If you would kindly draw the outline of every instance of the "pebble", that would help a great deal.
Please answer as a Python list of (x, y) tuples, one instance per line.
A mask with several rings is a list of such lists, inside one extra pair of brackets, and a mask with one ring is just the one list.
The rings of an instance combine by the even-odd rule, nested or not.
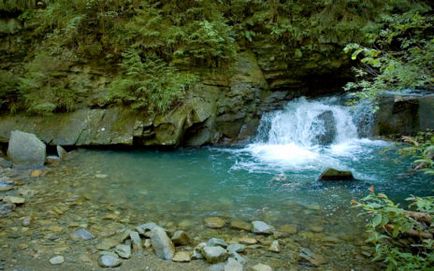
[(122, 262), (117, 255), (111, 252), (105, 252), (104, 254), (100, 256), (98, 260), (98, 263), (101, 267), (110, 268), (121, 266)]
[(90, 240), (94, 238), (93, 234), (88, 231), (87, 230), (83, 228), (79, 228), (71, 234), (71, 238), (76, 240), (79, 239), (86, 240)]
[(109, 250), (117, 245), (119, 242), (113, 239), (103, 239), (101, 242), (96, 245), (96, 248), (99, 250)]
[(279, 253), (280, 251), (280, 245), (278, 241), (276, 240), (272, 242), (268, 250), (272, 252)]
[(224, 227), (226, 223), (222, 218), (218, 217), (209, 217), (205, 219), (205, 224), (208, 228), (219, 229)]
[(190, 262), (191, 260), (191, 253), (186, 251), (179, 251), (181, 252), (176, 252), (173, 258), (172, 257), (172, 261), (177, 262)]
[(15, 208), (15, 204), (10, 203), (6, 202), (0, 202), (0, 217), (6, 216), (7, 215), (12, 212)]
[(309, 249), (305, 248), (301, 248), (301, 250), (299, 256), (304, 259), (311, 263), (311, 264), (315, 266), (319, 266), (326, 263), (326, 262), (325, 258), (320, 255), (314, 253)]
[(296, 234), (297, 232), (297, 225), (293, 224), (284, 224), (286, 225), (282, 225), (279, 229), (280, 232), (291, 234)]
[(33, 177), (39, 177), (43, 176), (44, 172), (42, 170), (38, 169), (34, 170), (32, 170), (30, 176)]
[(249, 245), (253, 245), (258, 243), (257, 239), (249, 237), (242, 237), (239, 239), (239, 243)]
[(30, 226), (31, 222), (31, 217), (29, 216), (27, 216), (23, 218), (22, 221), (22, 226), (26, 227), (29, 226)]
[(59, 265), (63, 263), (64, 263), (64, 257), (62, 256), (56, 256), (51, 258), (50, 257), (49, 262), (53, 265)]

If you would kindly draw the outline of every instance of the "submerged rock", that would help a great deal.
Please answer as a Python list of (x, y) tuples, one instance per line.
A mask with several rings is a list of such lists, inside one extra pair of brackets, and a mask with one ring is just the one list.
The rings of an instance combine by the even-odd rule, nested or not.
[(216, 238), (212, 238), (208, 240), (207, 245), (208, 246), (220, 246), (224, 248), (226, 248), (228, 246), (226, 242), (222, 239)]
[(239, 219), (235, 219), (231, 221), (230, 226), (231, 228), (239, 230), (251, 231), (252, 227), (253, 226), (249, 223), (245, 221)]
[(326, 262), (325, 258), (320, 255), (316, 254), (309, 249), (307, 248), (301, 248), (300, 254), (299, 255), (302, 259), (306, 260), (315, 266), (319, 266), (326, 263)]
[(127, 259), (131, 257), (131, 246), (129, 245), (124, 244), (120, 244), (115, 247), (115, 252), (118, 256), (122, 258)]
[(207, 227), (216, 229), (223, 228), (225, 226), (226, 222), (222, 218), (218, 217), (209, 217), (205, 219), (205, 224)]
[(353, 175), (351, 171), (347, 171), (339, 170), (332, 168), (328, 168), (320, 175), (319, 180), (322, 181), (328, 181), (347, 180), (355, 180)]
[(224, 271), (242, 271), (244, 270), (243, 265), (234, 259), (233, 258), (229, 258), (224, 268)]
[(150, 237), (151, 239), (152, 246), (157, 256), (162, 259), (167, 260), (171, 260), (173, 257), (175, 253), (175, 248), (172, 242), (167, 235), (164, 229), (160, 227), (154, 227), (151, 231)]
[(44, 143), (40, 140), (33, 134), (23, 132), (15, 130), (11, 132), (8, 148), (8, 156), (11, 160), (15, 166), (22, 167), (41, 167), (44, 165), (46, 157), (46, 147)]
[(266, 223), (262, 221), (253, 221), (252, 224), (253, 227), (252, 232), (258, 234), (272, 234), (274, 230), (275, 230), (273, 226), (269, 225)]
[(190, 262), (191, 260), (191, 253), (186, 251), (179, 251), (181, 252), (176, 252), (172, 260), (172, 261), (177, 262)]
[(7, 215), (12, 212), (15, 208), (16, 207), (15, 204), (10, 203), (6, 202), (1, 202), (0, 200), (0, 217), (3, 217)]
[(63, 263), (64, 263), (64, 257), (62, 256), (56, 256), (49, 259), (50, 264), (55, 265), (59, 265)]
[(83, 228), (79, 228), (71, 234), (71, 238), (76, 240), (79, 239), (86, 240), (90, 240), (94, 238), (93, 234), (91, 233), (87, 230)]
[(191, 241), (190, 238), (187, 233), (181, 230), (179, 230), (174, 233), (171, 239), (175, 245), (180, 245), (182, 246), (190, 244)]
[(273, 241), (268, 250), (272, 252), (279, 253), (280, 251), (280, 245), (278, 241), (276, 240), (274, 241)]
[(227, 248), (228, 252), (231, 254), (237, 253), (241, 253), (244, 252), (245, 248), (245, 245), (240, 244), (236, 243), (234, 244), (230, 244)]
[(254, 266), (251, 269), (251, 271), (270, 271), (274, 270), (269, 266), (264, 264), (258, 264)]

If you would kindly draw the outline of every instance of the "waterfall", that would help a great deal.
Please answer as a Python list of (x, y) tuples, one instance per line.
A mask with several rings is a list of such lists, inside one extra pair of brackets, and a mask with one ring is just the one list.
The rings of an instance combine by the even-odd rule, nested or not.
[(275, 166), (282, 166), (287, 169), (321, 169), (327, 167), (334, 167), (347, 168), (347, 162), (357, 160), (360, 154), (366, 155), (371, 147), (366, 147), (379, 144), (384, 145), (383, 141), (372, 141), (367, 138), (370, 134), (370, 128), (372, 121), (372, 109), (368, 103), (361, 103), (355, 106), (345, 106), (342, 97), (332, 97), (315, 100), (308, 100), (304, 97), (289, 102), (284, 109), (264, 114), (260, 124), (255, 142), (247, 146), (245, 150), (262, 163)]

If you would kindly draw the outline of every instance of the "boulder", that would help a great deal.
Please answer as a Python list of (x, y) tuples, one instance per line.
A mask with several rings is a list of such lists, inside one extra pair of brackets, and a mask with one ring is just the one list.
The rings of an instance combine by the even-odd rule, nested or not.
[(335, 181), (350, 180), (354, 180), (354, 177), (351, 171), (347, 171), (339, 170), (332, 168), (328, 168), (320, 175), (319, 180), (322, 181)]
[(179, 245), (182, 246), (190, 244), (191, 240), (187, 233), (181, 230), (177, 230), (173, 235), (171, 239), (175, 245)]
[(105, 252), (104, 254), (100, 256), (98, 260), (98, 264), (102, 267), (107, 268), (112, 268), (120, 266), (122, 263), (122, 262), (116, 254), (111, 252)]
[(314, 144), (324, 145), (328, 145), (333, 143), (337, 133), (336, 122), (332, 110), (327, 110), (317, 116), (312, 123), (312, 128), (311, 126), (312, 131), (319, 132), (315, 136), (313, 140)]
[(15, 166), (27, 168), (36, 167), (41, 167), (44, 165), (46, 157), (46, 147), (44, 143), (40, 140), (33, 134), (23, 132), (15, 130), (11, 132), (8, 148), (8, 156), (11, 160)]
[(224, 271), (242, 271), (244, 270), (243, 265), (234, 259), (233, 258), (229, 258), (224, 268)]
[(164, 229), (158, 226), (152, 229), (150, 235), (152, 246), (157, 256), (162, 259), (167, 260), (172, 260), (173, 257), (175, 253), (175, 248), (172, 242), (167, 235)]

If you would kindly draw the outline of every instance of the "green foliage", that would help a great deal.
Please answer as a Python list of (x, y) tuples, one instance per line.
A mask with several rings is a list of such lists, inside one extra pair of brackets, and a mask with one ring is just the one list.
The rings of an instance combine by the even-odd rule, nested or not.
[(432, 30), (434, 20), (429, 12), (431, 8), (421, 5), (414, 5), (410, 10), (401, 14), (383, 15), (376, 27), (369, 26), (365, 28), (367, 44), (363, 45), (351, 43), (345, 47), (344, 52), (351, 55), (351, 60), (359, 60), (360, 66), (354, 69), (357, 81), (346, 84), (346, 90), (360, 90), (358, 97), (373, 99), (382, 91), (390, 90), (397, 91), (407, 89), (433, 89), (434, 85), (434, 78), (432, 72), (434, 68), (434, 36)]
[(18, 98), (18, 80), (16, 76), (12, 73), (8, 71), (0, 70), (0, 111), (7, 110), (9, 110), (13, 112), (16, 111), (16, 105)]
[(428, 174), (434, 174), (434, 136), (433, 132), (428, 131), (426, 132), (420, 132), (417, 136), (413, 137), (406, 136), (402, 138), (406, 142), (412, 145), (401, 150), (401, 153), (405, 155), (412, 155), (415, 159), (414, 164), (416, 169), (421, 170)]
[[(416, 238), (413, 236), (409, 236), (409, 231), (420, 232), (432, 232), (434, 223), (431, 216), (431, 222), (420, 221), (410, 216), (408, 212), (401, 208), (384, 194), (379, 194), (371, 193), (359, 202), (354, 202), (355, 206), (363, 209), (363, 212), (369, 216), (369, 221), (367, 225), (367, 231), (370, 235), (368, 241), (375, 245), (375, 260), (384, 262), (387, 266), (387, 270), (400, 270), (404, 271), (417, 270), (427, 270), (434, 265), (434, 241), (431, 233), (431, 238)], [(415, 208), (416, 211), (429, 215), (434, 215), (434, 197), (427, 197), (421, 198), (412, 196), (406, 200), (411, 202), (410, 206)]]
[(129, 105), (134, 109), (141, 110), (145, 110), (151, 113), (163, 113), (170, 109), (178, 103), (188, 89), (197, 79), (194, 75), (177, 71), (174, 67), (168, 65), (161, 60), (155, 57), (142, 60), (137, 50), (131, 49), (126, 51), (123, 55), (122, 69), (123, 73), (114, 79), (110, 87), (110, 100), (124, 104)]

